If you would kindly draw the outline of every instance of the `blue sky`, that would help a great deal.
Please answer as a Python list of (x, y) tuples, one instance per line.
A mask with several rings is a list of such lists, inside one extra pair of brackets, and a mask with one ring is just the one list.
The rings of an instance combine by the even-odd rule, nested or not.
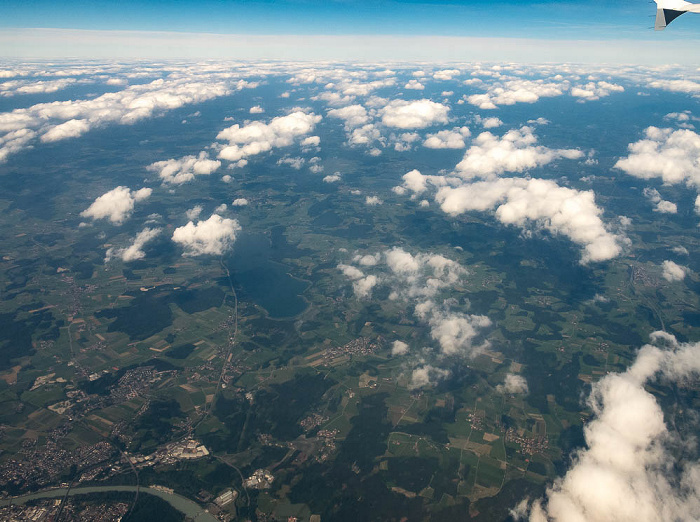
[[(65, 1), (30, 0), (5, 4), (0, 10), (0, 28), (51, 28), (195, 32), (229, 34), (343, 34), (430, 35), (586, 39), (649, 38), (655, 6), (643, 0), (602, 1), (598, 0), (543, 2), (528, 0), (505, 0), (497, 2), (465, 0), (413, 1), (324, 0), (248, 1), (203, 0), (149, 1)], [(694, 36), (695, 29), (700, 30), (700, 22), (687, 15), (673, 23), (673, 35)]]
[[(29, 0), (0, 3), (0, 55), (7, 57), (78, 57), (179, 58), (374, 59), (580, 61), (639, 63), (666, 63), (671, 56), (675, 62), (695, 64), (699, 48), (700, 16), (689, 14), (677, 19), (670, 28), (662, 32), (652, 31), (656, 5), (646, 0), (591, 0), (547, 2), (528, 0), (479, 1), (471, 0), (267, 0), (245, 1), (219, 0), (176, 0), (68, 1)], [(370, 45), (366, 39), (385, 35), (395, 39)], [(206, 35), (245, 35), (236, 39), (206, 39)], [(461, 42), (419, 39), (423, 37), (462, 38)], [(277, 35), (294, 35), (308, 39), (293, 38), (281, 39)], [(252, 36), (271, 36), (265, 41), (256, 41)], [(682, 40), (685, 51), (678, 54), (677, 46)], [(524, 46), (519, 39), (526, 39), (533, 44)], [(476, 40), (492, 38), (491, 44)], [(410, 46), (410, 52), (400, 52)]]

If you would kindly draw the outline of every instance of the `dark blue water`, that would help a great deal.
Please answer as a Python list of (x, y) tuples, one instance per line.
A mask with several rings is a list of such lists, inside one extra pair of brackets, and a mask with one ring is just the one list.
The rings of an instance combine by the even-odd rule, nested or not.
[(291, 276), (288, 267), (282, 263), (273, 260), (277, 253), (273, 248), (270, 240), (267, 236), (260, 234), (243, 234), (235, 243), (234, 252), (229, 259), (228, 263), (232, 278), (240, 299), (252, 301), (266, 310), (271, 318), (282, 318), (296, 316), (305, 310), (308, 305), (302, 295), (310, 283)]

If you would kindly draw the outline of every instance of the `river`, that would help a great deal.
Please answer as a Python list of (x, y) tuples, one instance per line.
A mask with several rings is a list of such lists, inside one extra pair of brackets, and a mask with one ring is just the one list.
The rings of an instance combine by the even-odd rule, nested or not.
[[(198, 504), (191, 500), (175, 493), (170, 493), (149, 487), (140, 487), (138, 492), (156, 496), (166, 501), (173, 507), (196, 522), (217, 522), (216, 518)], [(47, 498), (63, 497), (66, 492), (66, 488), (59, 488), (0, 500), (0, 506), (5, 506), (11, 504), (23, 504), (31, 500)], [(117, 492), (127, 492), (136, 493), (138, 487), (134, 486), (122, 485), (124, 486), (95, 486), (71, 488), (69, 496), (94, 493)]]

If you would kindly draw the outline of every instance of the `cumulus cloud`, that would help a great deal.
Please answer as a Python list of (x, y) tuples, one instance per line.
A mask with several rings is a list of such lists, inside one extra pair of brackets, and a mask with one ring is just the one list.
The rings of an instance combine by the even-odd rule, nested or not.
[(163, 184), (172, 184), (177, 185), (185, 183), (192, 180), (199, 175), (208, 175), (219, 169), (221, 165), (221, 161), (209, 159), (208, 152), (203, 151), (197, 156), (191, 155), (183, 157), (179, 159), (170, 159), (156, 162), (148, 166), (147, 170), (157, 173)]
[(383, 202), (379, 197), (375, 196), (367, 196), (365, 199), (365, 204), (369, 206), (375, 206), (383, 204)]
[(113, 223), (119, 225), (123, 223), (132, 213), (136, 202), (147, 199), (151, 195), (152, 189), (148, 188), (143, 188), (136, 191), (132, 191), (127, 187), (123, 186), (119, 186), (100, 196), (85, 210), (81, 214), (81, 216), (91, 218), (95, 220), (102, 219), (108, 219)]
[(459, 128), (455, 128), (452, 130), (443, 130), (433, 134), (428, 134), (423, 144), (424, 147), (435, 149), (457, 149), (464, 148), (466, 145), (464, 139), (471, 135), (470, 130), (466, 127)]
[(576, 149), (551, 149), (537, 144), (537, 139), (531, 127), (525, 126), (521, 128), (509, 131), (500, 138), (489, 132), (484, 132), (475, 138), (471, 147), (467, 150), (463, 159), (455, 168), (455, 172), (466, 179), (477, 178), (491, 178), (505, 172), (522, 172), (540, 166), (545, 165), (559, 158), (576, 159), (583, 157), (583, 153)]
[(392, 345), (391, 354), (393, 356), (399, 356), (408, 353), (409, 349), (408, 344), (404, 342), (399, 340), (395, 340)]
[(191, 220), (185, 225), (175, 229), (171, 239), (183, 247), (185, 256), (215, 255), (221, 255), (231, 248), (241, 227), (237, 220), (226, 218), (213, 214), (208, 220), (195, 223)]
[(203, 210), (203, 207), (200, 205), (196, 205), (196, 206), (186, 211), (186, 216), (188, 220), (192, 220), (197, 219)]
[(583, 100), (597, 100), (603, 97), (609, 96), (613, 92), (623, 92), (625, 88), (619, 85), (603, 81), (599, 81), (597, 82), (590, 82), (586, 84), (573, 86), (571, 89), (570, 94)]
[(307, 160), (301, 157), (285, 157), (277, 161), (277, 165), (287, 165), (292, 168), (296, 170), (300, 170)]
[(658, 79), (649, 82), (647, 86), (654, 88), (667, 91), (684, 93), (696, 96), (700, 95), (700, 83), (695, 81), (686, 79), (680, 80)]
[(18, 95), (52, 93), (77, 84), (78, 80), (74, 78), (62, 78), (55, 80), (45, 80), (41, 81), (27, 80), (13, 80), (4, 82), (0, 82), (0, 96), (7, 97)]
[(145, 257), (145, 253), (143, 249), (146, 244), (161, 233), (161, 228), (145, 228), (135, 237), (131, 245), (125, 248), (115, 250), (111, 248), (107, 251), (105, 261), (106, 263), (115, 256), (120, 258), (125, 262), (129, 262), (141, 259)]
[(425, 128), (440, 123), (447, 123), (448, 119), (449, 107), (442, 104), (425, 99), (415, 101), (395, 100), (390, 102), (384, 107), (380, 111), (382, 122), (385, 126), (403, 129), (414, 129)]
[(595, 416), (583, 429), (587, 447), (579, 451), (566, 474), (547, 489), (545, 499), (535, 502), (529, 514), (530, 522), (600, 522), (612, 520), (634, 522), (700, 520), (700, 463), (695, 459), (677, 460), (674, 455), (681, 445), (696, 454), (696, 441), (692, 439), (680, 440), (674, 429), (670, 431), (664, 421), (664, 414), (658, 402), (644, 386), (657, 380), (682, 383), (700, 374), (700, 343), (680, 343), (672, 336), (664, 332), (654, 332), (651, 337), (652, 343), (641, 348), (634, 363), (623, 373), (607, 375), (594, 384), (587, 402)]
[(446, 81), (452, 80), (454, 77), (460, 75), (461, 71), (458, 69), (445, 69), (436, 71), (433, 75), (433, 78), (437, 80)]
[(356, 255), (352, 261), (363, 268), (345, 263), (338, 266), (344, 275), (353, 282), (353, 290), (357, 298), (366, 298), (371, 295), (366, 289), (366, 280), (376, 275), (371, 281), (371, 290), (380, 283), (390, 288), (389, 300), (411, 303), (414, 307), (414, 316), (430, 327), (430, 337), (438, 343), (440, 356), (451, 356), (469, 357), (479, 352), (484, 344), (475, 342), (484, 329), (491, 325), (491, 321), (485, 316), (467, 314), (453, 309), (454, 303), (447, 299), (441, 303), (437, 298), (442, 291), (455, 287), (466, 277), (468, 271), (458, 263), (439, 254), (425, 253), (413, 254), (399, 247), (368, 255)]
[(498, 392), (506, 394), (527, 394), (529, 391), (528, 385), (526, 379), (519, 375), (510, 373), (506, 375), (503, 383), (498, 385), (496, 389)]
[(246, 198), (237, 198), (232, 202), (232, 206), (240, 207), (242, 206), (246, 206), (250, 203), (249, 202)]
[(504, 124), (499, 118), (495, 117), (490, 117), (482, 118), (478, 116), (476, 118), (476, 122), (479, 123), (486, 129), (496, 128)]
[(456, 187), (442, 187), (437, 191), (436, 200), (444, 212), (454, 216), (471, 210), (484, 211), (495, 208), (495, 216), (501, 223), (523, 227), (531, 223), (554, 234), (561, 234), (583, 247), (582, 262), (601, 261), (612, 259), (621, 253), (620, 238), (607, 230), (601, 219), (602, 210), (596, 206), (593, 191), (580, 191), (560, 186), (551, 180), (512, 178), (499, 178), (494, 180), (477, 182)]
[(404, 86), (405, 89), (414, 90), (424, 90), (425, 86), (417, 80), (415, 79), (410, 79)]
[(301, 142), (301, 146), (304, 147), (318, 147), (320, 144), (320, 137), (318, 136), (311, 136), (304, 138)]
[(334, 183), (340, 181), (341, 177), (340, 173), (338, 172), (337, 172), (331, 175), (328, 175), (323, 178), (323, 182), (328, 183)]
[(448, 377), (450, 373), (448, 370), (435, 367), (431, 365), (423, 365), (422, 367), (416, 368), (412, 371), (410, 382), (408, 388), (412, 390), (424, 387), (433, 386), (438, 382)]
[(225, 129), (218, 134), (217, 139), (228, 141), (228, 145), (224, 145), (219, 152), (219, 158), (234, 162), (244, 159), (250, 156), (269, 151), (274, 148), (284, 147), (292, 145), (296, 139), (313, 131), (317, 123), (321, 121), (321, 116), (297, 110), (288, 115), (274, 118), (267, 124), (260, 121), (250, 122), (242, 126), (237, 124)]
[[(80, 136), (93, 128), (110, 124), (127, 125), (190, 104), (198, 103), (229, 94), (234, 90), (257, 86), (242, 80), (234, 82), (227, 78), (200, 75), (196, 76), (175, 76), (169, 80), (159, 79), (149, 83), (130, 86), (120, 91), (107, 93), (91, 99), (63, 101), (39, 104), (0, 114), (0, 147), (0, 160), (6, 159), (9, 154), (16, 152), (29, 145), (36, 136), (46, 143)], [(18, 131), (24, 138), (23, 142), (17, 141)]]
[(249, 111), (250, 114), (261, 114), (265, 112), (265, 111), (261, 106), (257, 105), (252, 107), (251, 107)]
[(471, 95), (466, 98), (467, 102), (484, 110), (495, 109), (500, 105), (513, 105), (517, 103), (533, 103), (538, 101), (542, 97), (550, 97), (561, 96), (568, 88), (568, 84), (563, 84), (538, 80), (515, 79), (507, 81), (494, 83), (488, 86), (486, 93)]
[(327, 112), (329, 117), (343, 120), (347, 128), (359, 127), (369, 122), (370, 119), (367, 110), (362, 105), (357, 104), (351, 105), (338, 109), (332, 109)]
[(431, 337), (439, 343), (443, 355), (459, 355), (470, 356), (474, 354), (475, 350), (473, 342), (483, 329), (492, 325), (488, 317), (481, 315), (469, 315), (438, 308), (431, 303), (427, 302), (416, 308), (416, 314), (423, 318), (427, 316), (428, 322), (431, 327)]
[(669, 201), (663, 200), (658, 190), (649, 188), (645, 188), (643, 192), (644, 196), (651, 202), (656, 205), (653, 211), (661, 213), (666, 213), (677, 214), (677, 205)]
[(645, 139), (632, 143), (628, 147), (630, 154), (616, 162), (615, 167), (633, 176), (644, 179), (661, 178), (666, 184), (676, 184), (684, 182), (689, 185), (700, 187), (700, 135), (688, 129), (675, 130), (668, 128), (663, 129), (651, 126), (645, 130)]
[(670, 260), (665, 260), (662, 264), (662, 268), (663, 270), (662, 275), (667, 281), (672, 282), (682, 281), (685, 277), (688, 270), (687, 267), (681, 266)]
[(42, 135), (40, 139), (43, 142), (53, 142), (65, 139), (78, 137), (87, 132), (91, 127), (88, 121), (73, 119), (64, 123), (53, 126)]

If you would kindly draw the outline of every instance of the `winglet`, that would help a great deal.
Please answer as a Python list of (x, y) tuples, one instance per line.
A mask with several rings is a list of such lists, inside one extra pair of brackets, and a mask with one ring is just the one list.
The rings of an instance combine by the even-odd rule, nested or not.
[(655, 25), (654, 29), (657, 31), (664, 30), (668, 24), (687, 11), (680, 11), (672, 9), (659, 8), (657, 11)]

